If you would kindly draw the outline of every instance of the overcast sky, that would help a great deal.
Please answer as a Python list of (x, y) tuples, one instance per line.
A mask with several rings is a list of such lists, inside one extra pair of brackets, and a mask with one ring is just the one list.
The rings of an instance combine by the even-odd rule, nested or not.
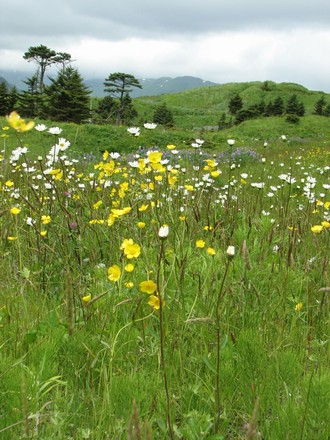
[(29, 47), (43, 44), (58, 52), (69, 52), (75, 61), (74, 65), (86, 79), (107, 77), (110, 73), (123, 72), (132, 74), (139, 78), (157, 78), (161, 76), (177, 76), (190, 75), (219, 83), (271, 80), (277, 82), (295, 82), (313, 90), (322, 90), (330, 93), (330, 0), (324, 0), (108, 0), (10, 0), (2, 3), (0, 14), (0, 70), (8, 69), (32, 71), (36, 68), (22, 58)]

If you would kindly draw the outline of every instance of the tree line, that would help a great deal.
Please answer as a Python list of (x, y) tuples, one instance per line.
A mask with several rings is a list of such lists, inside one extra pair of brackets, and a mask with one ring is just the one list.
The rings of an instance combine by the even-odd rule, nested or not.
[[(104, 81), (104, 90), (108, 95), (97, 101), (96, 109), (92, 104), (91, 91), (84, 83), (83, 79), (78, 70), (70, 65), (73, 61), (70, 54), (63, 52), (57, 52), (43, 45), (30, 47), (22, 56), (26, 61), (35, 63), (37, 67), (32, 77), (25, 80), (26, 90), (18, 91), (15, 86), (10, 89), (5, 81), (0, 83), (0, 115), (3, 116), (16, 109), (23, 117), (48, 119), (79, 123), (88, 122), (122, 124), (130, 124), (138, 115), (130, 95), (134, 88), (142, 88), (140, 82), (131, 74), (119, 72), (111, 73)], [(305, 113), (305, 106), (298, 98), (296, 94), (292, 94), (285, 104), (281, 95), (272, 100), (262, 100), (252, 105), (245, 105), (241, 96), (237, 92), (229, 99), (228, 110), (230, 117), (228, 122), (225, 111), (221, 116), (219, 122), (219, 128), (224, 128), (254, 118), (276, 116), (285, 116), (287, 122), (296, 123)], [(155, 110), (152, 122), (167, 126), (174, 126), (173, 112), (167, 107), (166, 103), (162, 103)], [(316, 103), (314, 109), (314, 115), (330, 116), (330, 103), (327, 103), (325, 97), (321, 96)], [(56, 78), (48, 77), (49, 81), (45, 85), (45, 78), (47, 70), (51, 65), (58, 68)], [(263, 85), (264, 90), (268, 90), (267, 80)]]
[[(40, 118), (79, 123), (95, 121), (99, 123), (130, 123), (137, 115), (130, 94), (135, 87), (142, 88), (138, 80), (131, 74), (118, 72), (110, 74), (104, 81), (104, 90), (108, 95), (98, 101), (96, 110), (92, 108), (91, 90), (85, 85), (84, 81), (77, 68), (70, 66), (72, 62), (71, 55), (64, 52), (57, 52), (43, 45), (30, 47), (22, 57), (29, 62), (34, 62), (38, 68), (32, 77), (25, 80), (26, 90), (18, 91), (15, 86), (10, 89), (5, 81), (0, 83), (0, 115), (4, 116), (16, 109), (22, 116), (32, 118), (38, 117)], [(166, 104), (162, 104), (155, 110), (153, 122), (169, 126), (173, 125), (173, 114)], [(54, 64), (58, 69), (56, 78), (48, 77), (50, 84), (45, 84), (46, 70)]]

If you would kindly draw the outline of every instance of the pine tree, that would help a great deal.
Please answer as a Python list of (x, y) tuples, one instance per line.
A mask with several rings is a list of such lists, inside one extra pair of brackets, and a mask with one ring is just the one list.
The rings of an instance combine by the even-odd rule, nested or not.
[(51, 118), (55, 120), (79, 123), (89, 118), (90, 114), (90, 90), (84, 85), (83, 80), (77, 69), (70, 67), (58, 73), (57, 79), (51, 79), (51, 85), (45, 88), (46, 100), (46, 114)]
[(162, 103), (164, 104), (159, 105), (155, 110), (153, 118), (153, 122), (159, 124), (170, 127), (174, 125), (174, 120), (172, 111), (167, 107), (166, 103)]
[(19, 95), (18, 102), (18, 107), (19, 111), (24, 117), (28, 117), (32, 118), (41, 115), (41, 94), (39, 91), (39, 86), (38, 77), (35, 73), (32, 77), (24, 81), (27, 86), (27, 90), (25, 90)]
[(305, 112), (305, 109), (303, 103), (298, 101), (297, 95), (295, 94), (294, 94), (290, 96), (286, 107), (286, 112), (287, 114), (291, 114), (299, 116), (303, 116)]
[(228, 105), (229, 113), (232, 115), (234, 115), (243, 108), (243, 101), (239, 94), (235, 94), (230, 100)]
[(9, 93), (7, 83), (4, 81), (3, 80), (0, 84), (0, 116), (4, 116), (8, 114), (9, 112)]
[(142, 86), (139, 82), (133, 75), (125, 73), (118, 72), (109, 75), (107, 79), (105, 79), (104, 83), (105, 87), (104, 91), (110, 93), (111, 96), (119, 100), (119, 104), (117, 112), (117, 125), (120, 125), (125, 107), (125, 103), (126, 95), (129, 95), (134, 88), (142, 88)]
[(315, 105), (314, 110), (314, 114), (321, 116), (325, 114), (324, 113), (326, 106), (326, 101), (324, 96), (322, 94), (321, 98), (319, 98)]
[(23, 58), (29, 62), (34, 61), (38, 66), (37, 73), (36, 73), (38, 80), (38, 91), (41, 92), (44, 86), (44, 80), (46, 69), (52, 64), (57, 62), (55, 58), (57, 53), (53, 50), (43, 45), (33, 46), (29, 48), (27, 52), (24, 53)]
[(276, 116), (280, 116), (283, 115), (284, 111), (284, 104), (283, 99), (279, 96), (274, 100), (273, 107), (273, 111), (272, 115)]

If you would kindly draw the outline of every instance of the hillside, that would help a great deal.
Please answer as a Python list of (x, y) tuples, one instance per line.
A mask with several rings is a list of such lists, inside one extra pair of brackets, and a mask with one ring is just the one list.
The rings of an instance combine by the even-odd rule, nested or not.
[(296, 94), (299, 101), (303, 103), (306, 111), (306, 115), (312, 115), (316, 101), (323, 95), (329, 104), (330, 102), (330, 95), (321, 91), (312, 91), (298, 84), (292, 83), (277, 83), (269, 81), (265, 90), (265, 82), (257, 82), (231, 83), (220, 85), (215, 85), (181, 92), (173, 94), (168, 94), (160, 96), (152, 96), (136, 98), (134, 104), (140, 116), (145, 120), (151, 120), (155, 109), (159, 104), (165, 102), (172, 111), (175, 119), (175, 125), (182, 128), (191, 129), (198, 127), (213, 126), (217, 126), (222, 113), (227, 113), (226, 117), (229, 118), (228, 109), (228, 104), (231, 97), (237, 93), (242, 97), (244, 107), (258, 103), (262, 100), (266, 103), (273, 100), (279, 96), (286, 102), (292, 94)]

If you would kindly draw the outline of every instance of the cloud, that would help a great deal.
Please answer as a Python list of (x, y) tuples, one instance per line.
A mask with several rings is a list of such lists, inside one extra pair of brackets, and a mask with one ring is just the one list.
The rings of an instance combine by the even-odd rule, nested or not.
[(330, 2), (326, 0), (317, 0), (313, 2), (261, 0), (206, 0), (199, 2), (184, 0), (169, 0), (162, 2), (151, 0), (97, 0), (60, 0), (42, 4), (36, 0), (32, 0), (23, 8), (20, 0), (12, 0), (2, 5), (2, 21), (0, 45), (1, 68), (32, 69), (31, 64), (23, 60), (23, 54), (29, 47), (43, 44), (55, 50), (71, 53), (76, 65), (85, 76), (104, 77), (115, 71), (129, 72), (139, 77), (148, 77), (192, 75), (222, 83), (236, 81), (261, 80), (288, 81), (299, 82), (308, 87), (330, 89), (327, 73), (330, 67), (327, 55), (330, 47), (330, 31), (328, 25), (330, 13)]

